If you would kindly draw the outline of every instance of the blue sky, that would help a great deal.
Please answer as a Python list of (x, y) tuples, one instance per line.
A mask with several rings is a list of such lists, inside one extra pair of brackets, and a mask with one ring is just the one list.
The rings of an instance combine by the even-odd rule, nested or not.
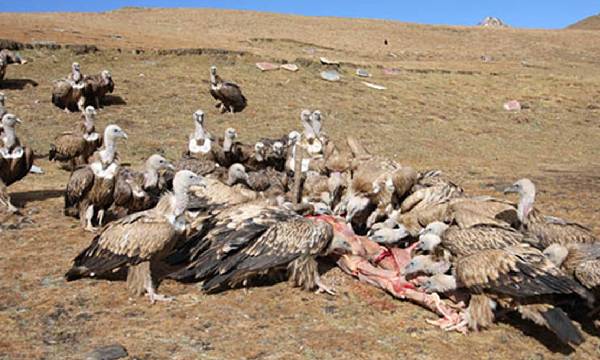
[(502, 1), (478, 0), (423, 0), (419, 1), (385, 0), (378, 1), (326, 0), (224, 0), (220, 1), (210, 0), (203, 1), (163, 0), (129, 1), (114, 0), (92, 1), (32, 0), (0, 0), (0, 12), (84, 11), (103, 11), (115, 9), (124, 6), (220, 8), (265, 11), (315, 16), (329, 16), (375, 18), (430, 24), (473, 25), (488, 15), (497, 16), (512, 26), (534, 28), (561, 28), (588, 16), (600, 13), (600, 0), (507, 0)]

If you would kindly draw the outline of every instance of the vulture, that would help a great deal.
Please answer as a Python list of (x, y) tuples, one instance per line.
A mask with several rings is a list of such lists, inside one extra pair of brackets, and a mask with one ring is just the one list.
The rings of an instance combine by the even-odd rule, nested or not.
[(597, 295), (600, 294), (600, 243), (589, 244), (581, 243), (572, 243), (562, 245), (557, 243), (549, 246), (543, 251), (544, 255), (553, 263), (575, 279), (582, 285), (591, 290)]
[(257, 171), (247, 172), (245, 168), (242, 164), (237, 163), (230, 166), (228, 173), (227, 185), (232, 186), (240, 183), (245, 185), (250, 189), (257, 192), (264, 192), (270, 197), (275, 197), (284, 195), (287, 191), (288, 187), (288, 181), (287, 177), (284, 173), (280, 173), (272, 169), (265, 169)]
[(77, 111), (78, 110), (83, 112), (86, 101), (86, 96), (89, 92), (90, 83), (82, 82), (76, 84), (70, 80), (57, 80), (53, 82), (52, 95), (52, 103), (59, 108), (65, 110), (65, 112)]
[(221, 113), (228, 112), (232, 113), (237, 112), (241, 112), (247, 105), (247, 101), (238, 85), (232, 82), (222, 80), (220, 76), (218, 75), (216, 66), (212, 66), (210, 69), (210, 93), (217, 102), (216, 106), (220, 109)]
[(88, 75), (83, 78), (83, 82), (87, 83), (86, 90), (87, 88), (87, 94), (86, 101), (92, 102), (95, 107), (99, 109), (106, 94), (114, 92), (114, 83), (111, 74), (108, 70), (103, 70), (100, 74), (92, 75)]
[(76, 62), (74, 62), (71, 67), (71, 71), (69, 75), (67, 76), (67, 80), (71, 82), (73, 86), (74, 85), (79, 84), (83, 81), (84, 77), (81, 71), (80, 64)]
[(50, 145), (49, 156), (49, 160), (53, 160), (63, 162), (69, 162), (71, 171), (75, 170), (76, 167), (87, 164), (89, 159), (102, 144), (102, 139), (95, 129), (95, 122), (96, 110), (91, 105), (85, 108), (83, 116), (83, 121), (75, 131), (65, 132), (55, 138), (54, 142)]
[(598, 241), (590, 229), (579, 224), (555, 217), (541, 215), (534, 207), (535, 195), (536, 191), (535, 186), (531, 180), (527, 179), (521, 179), (503, 191), (506, 193), (518, 193), (520, 197), (517, 209), (518, 216), (521, 223), (522, 230), (535, 240), (532, 244), (540, 249), (544, 249), (553, 244), (586, 243), (594, 243)]
[(334, 294), (333, 290), (323, 284), (319, 276), (317, 259), (342, 249), (347, 250), (347, 241), (335, 236), (331, 225), (318, 217), (312, 218), (305, 218), (290, 210), (254, 202), (217, 209), (209, 221), (210, 225), (202, 225), (203, 230), (191, 234), (187, 241), (195, 245), (190, 248), (186, 266), (175, 274), (176, 279), (203, 281), (202, 286), (205, 291), (211, 292), (233, 287), (240, 284), (246, 285), (247, 281), (260, 276), (284, 271), (293, 285), (309, 290), (316, 289)]
[(578, 295), (590, 303), (594, 300), (591, 294), (552, 263), (538, 250), (526, 244), (518, 244), (499, 249), (488, 249), (457, 259), (454, 263), (453, 275), (438, 274), (426, 280), (422, 286), (428, 292), (447, 292), (460, 288), (468, 291), (471, 295), (469, 305), (466, 310), (464, 322), (472, 329), (476, 330), (490, 326), (494, 320), (494, 311), (497, 306), (505, 309), (518, 311), (524, 319), (528, 319), (554, 332), (563, 343), (581, 344), (584, 340), (581, 334), (564, 312), (551, 304), (553, 298), (563, 295)]
[[(323, 144), (319, 136), (321, 123), (320, 116), (320, 112), (316, 111), (312, 113), (308, 110), (303, 110), (301, 113), (301, 122), (304, 128), (303, 137), (300, 144), (306, 151), (310, 157), (314, 157), (323, 154)], [(317, 124), (317, 129), (315, 129), (315, 124)], [(316, 117), (319, 120), (315, 120)]]
[(203, 182), (201, 177), (187, 170), (183, 170), (175, 174), (173, 184), (174, 192), (164, 194), (155, 208), (129, 215), (105, 226), (99, 234), (94, 237), (91, 244), (74, 259), (72, 268), (65, 274), (66, 281), (71, 281), (86, 277), (95, 277), (115, 272), (122, 268), (127, 268), (127, 285), (131, 294), (139, 296), (146, 292), (152, 304), (157, 301), (167, 301), (172, 299), (156, 292), (155, 280), (157, 276), (157, 269), (165, 257), (179, 240), (186, 228), (186, 220), (184, 213), (187, 206), (189, 189), (194, 186), (202, 186)]
[(104, 131), (104, 146), (94, 154), (90, 164), (72, 172), (67, 185), (64, 196), (65, 204), (64, 213), (68, 216), (78, 217), (87, 231), (95, 231), (92, 222), (95, 214), (97, 216), (98, 224), (102, 225), (104, 214), (114, 201), (113, 194), (117, 175), (119, 171), (118, 155), (116, 150), (116, 141), (120, 138), (128, 139), (126, 134), (118, 125), (108, 125)]
[(237, 134), (236, 130), (232, 128), (227, 128), (225, 131), (222, 143), (222, 147), (218, 146), (218, 145), (213, 148), (213, 156), (219, 165), (227, 168), (235, 163), (245, 163), (254, 157), (254, 147), (235, 141)]
[(463, 189), (452, 182), (443, 177), (440, 171), (434, 170), (423, 173), (419, 176), (412, 190), (412, 193), (403, 200), (400, 207), (402, 213), (419, 210), (442, 203), (453, 198), (462, 197), (464, 193)]
[(420, 234), (417, 249), (440, 254), (442, 258), (459, 258), (488, 249), (502, 249), (510, 246), (517, 245), (524, 242), (525, 236), (521, 233), (508, 226), (485, 224), (474, 225), (468, 228), (462, 228), (458, 226), (450, 226), (441, 222), (433, 222), (426, 227)]
[(211, 135), (204, 129), (204, 119), (205, 115), (202, 110), (197, 110), (193, 115), (195, 131), (189, 135), (188, 146), (182, 158), (175, 164), (176, 170), (189, 170), (199, 175), (204, 176), (213, 172), (216, 168), (218, 166), (214, 160)]
[(8, 65), (17, 63), (18, 64), (25, 64), (27, 61), (19, 56), (19, 55), (7, 49), (2, 49), (4, 50), (0, 50), (0, 80), (3, 80), (6, 74), (6, 69)]
[(148, 158), (145, 164), (143, 172), (138, 172), (126, 167), (120, 167), (117, 174), (113, 195), (114, 199), (113, 207), (118, 210), (122, 209), (125, 214), (137, 212), (149, 209), (156, 205), (167, 186), (165, 178), (162, 176), (161, 171), (169, 169), (174, 170), (174, 166), (162, 156), (158, 154), (154, 154)]
[(302, 188), (302, 203), (309, 203), (318, 202), (326, 204), (332, 210), (341, 200), (341, 198), (347, 186), (347, 181), (340, 172), (333, 172), (328, 176), (322, 175), (312, 171), (308, 171), (304, 180)]
[(17, 136), (15, 128), (17, 124), (23, 122), (16, 115), (8, 113), (2, 117), (2, 131), (0, 134), (0, 165), (0, 204), (8, 209), (9, 212), (17, 212), (17, 208), (12, 205), (6, 187), (20, 180), (27, 175), (32, 167), (34, 158), (32, 148), (23, 145)]

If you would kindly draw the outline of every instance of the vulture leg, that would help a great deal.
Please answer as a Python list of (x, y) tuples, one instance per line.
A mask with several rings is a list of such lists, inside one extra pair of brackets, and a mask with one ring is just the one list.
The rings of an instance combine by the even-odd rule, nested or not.
[(98, 222), (98, 226), (102, 227), (104, 219), (105, 211), (104, 209), (100, 209), (98, 212), (97, 216)]
[(217, 103), (216, 101), (215, 107), (221, 109), (222, 105), (222, 104), (219, 100)]
[(169, 302), (174, 300), (174, 298), (157, 293), (155, 287), (150, 271), (145, 272), (145, 277), (144, 286), (146, 291), (149, 297), (151, 304), (153, 304), (157, 301)]
[(235, 106), (231, 105), (230, 104), (229, 109), (230, 114), (234, 114), (234, 107)]
[(100, 109), (100, 98), (97, 96), (95, 96), (94, 101), (95, 99), (95, 103), (96, 109)]
[(84, 96), (81, 96), (79, 100), (77, 102), (77, 106), (80, 111), (80, 112), (84, 113), (84, 107), (86, 100)]
[(1, 180), (0, 181), (0, 206), (6, 207), (8, 212), (13, 214), (18, 212), (18, 209), (13, 205), (12, 204), (10, 200), (10, 196), (8, 195), (7, 188)]
[(336, 293), (335, 289), (324, 284), (320, 278), (321, 277), (317, 275), (317, 277), (315, 281), (315, 283), (318, 289), (316, 291), (317, 295), (319, 293), (327, 293), (327, 294), (335, 296), (337, 294)]
[(94, 213), (94, 205), (90, 205), (85, 208), (84, 216), (82, 218), (80, 214), (83, 227), (84, 225), (84, 230), (88, 231), (93, 232), (97, 229), (93, 227), (92, 221)]

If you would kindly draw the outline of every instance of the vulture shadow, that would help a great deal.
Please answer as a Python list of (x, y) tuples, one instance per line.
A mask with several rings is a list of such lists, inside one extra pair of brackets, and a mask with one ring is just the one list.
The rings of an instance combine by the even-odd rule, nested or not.
[(102, 98), (101, 105), (105, 106), (122, 105), (127, 105), (127, 102), (121, 97), (117, 95), (106, 95)]
[(30, 85), (36, 88), (39, 84), (35, 81), (30, 79), (6, 79), (1, 81), (0, 82), (0, 89), (19, 90), (23, 90), (26, 86)]
[(551, 352), (566, 355), (572, 354), (576, 349), (571, 346), (560, 341), (554, 333), (542, 326), (534, 324), (526, 320), (521, 319), (520, 315), (514, 313), (507, 314), (502, 318), (502, 322), (508, 324), (522, 332), (523, 335), (534, 338)]
[(10, 194), (14, 205), (20, 208), (24, 207), (28, 203), (34, 201), (41, 201), (53, 198), (63, 197), (64, 190), (35, 190), (33, 191), (15, 192)]

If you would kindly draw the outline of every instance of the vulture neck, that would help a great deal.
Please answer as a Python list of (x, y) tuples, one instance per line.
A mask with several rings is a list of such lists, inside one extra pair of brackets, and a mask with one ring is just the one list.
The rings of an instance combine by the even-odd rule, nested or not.
[(188, 188), (184, 186), (179, 186), (175, 184), (174, 187), (174, 200), (173, 217), (177, 218), (184, 214), (188, 204)]
[(73, 81), (77, 83), (78, 82), (80, 81), (82, 77), (80, 71), (73, 69), (72, 73), (72, 77)]
[(90, 134), (94, 132), (95, 131), (95, 127), (93, 115), (85, 114), (84, 121), (84, 126), (86, 134)]
[(532, 211), (535, 199), (535, 192), (528, 192), (530, 193), (525, 193), (521, 195), (518, 205), (517, 212), (519, 220), (524, 224), (527, 223), (527, 218), (531, 211)]
[(3, 137), (4, 147), (9, 150), (10, 150), (17, 145), (16, 131), (14, 127), (12, 126), (4, 126)]
[(213, 86), (217, 86), (220, 81), (220, 77), (216, 74), (211, 73), (210, 77), (211, 85)]
[(203, 124), (196, 122), (195, 125), (194, 139), (197, 140), (201, 140), (206, 138), (206, 133), (204, 129)]
[(107, 138), (105, 135), (105, 147), (100, 153), (101, 160), (103, 164), (108, 164), (113, 162), (115, 157), (116, 151), (116, 143), (115, 139), (109, 136)]
[(144, 174), (144, 186), (143, 184), (144, 189), (154, 188), (158, 186), (159, 178), (159, 174), (157, 169), (156, 169), (152, 166), (148, 164), (147, 163), (146, 168)]
[(304, 135), (306, 139), (310, 139), (315, 138), (315, 132), (311, 125), (309, 121), (303, 121), (304, 131)]
[(224, 152), (231, 152), (233, 144), (233, 139), (227, 136), (226, 136), (223, 141), (223, 148)]
[(255, 160), (258, 162), (263, 162), (265, 160), (263, 155), (258, 151), (256, 151), (255, 154)]

